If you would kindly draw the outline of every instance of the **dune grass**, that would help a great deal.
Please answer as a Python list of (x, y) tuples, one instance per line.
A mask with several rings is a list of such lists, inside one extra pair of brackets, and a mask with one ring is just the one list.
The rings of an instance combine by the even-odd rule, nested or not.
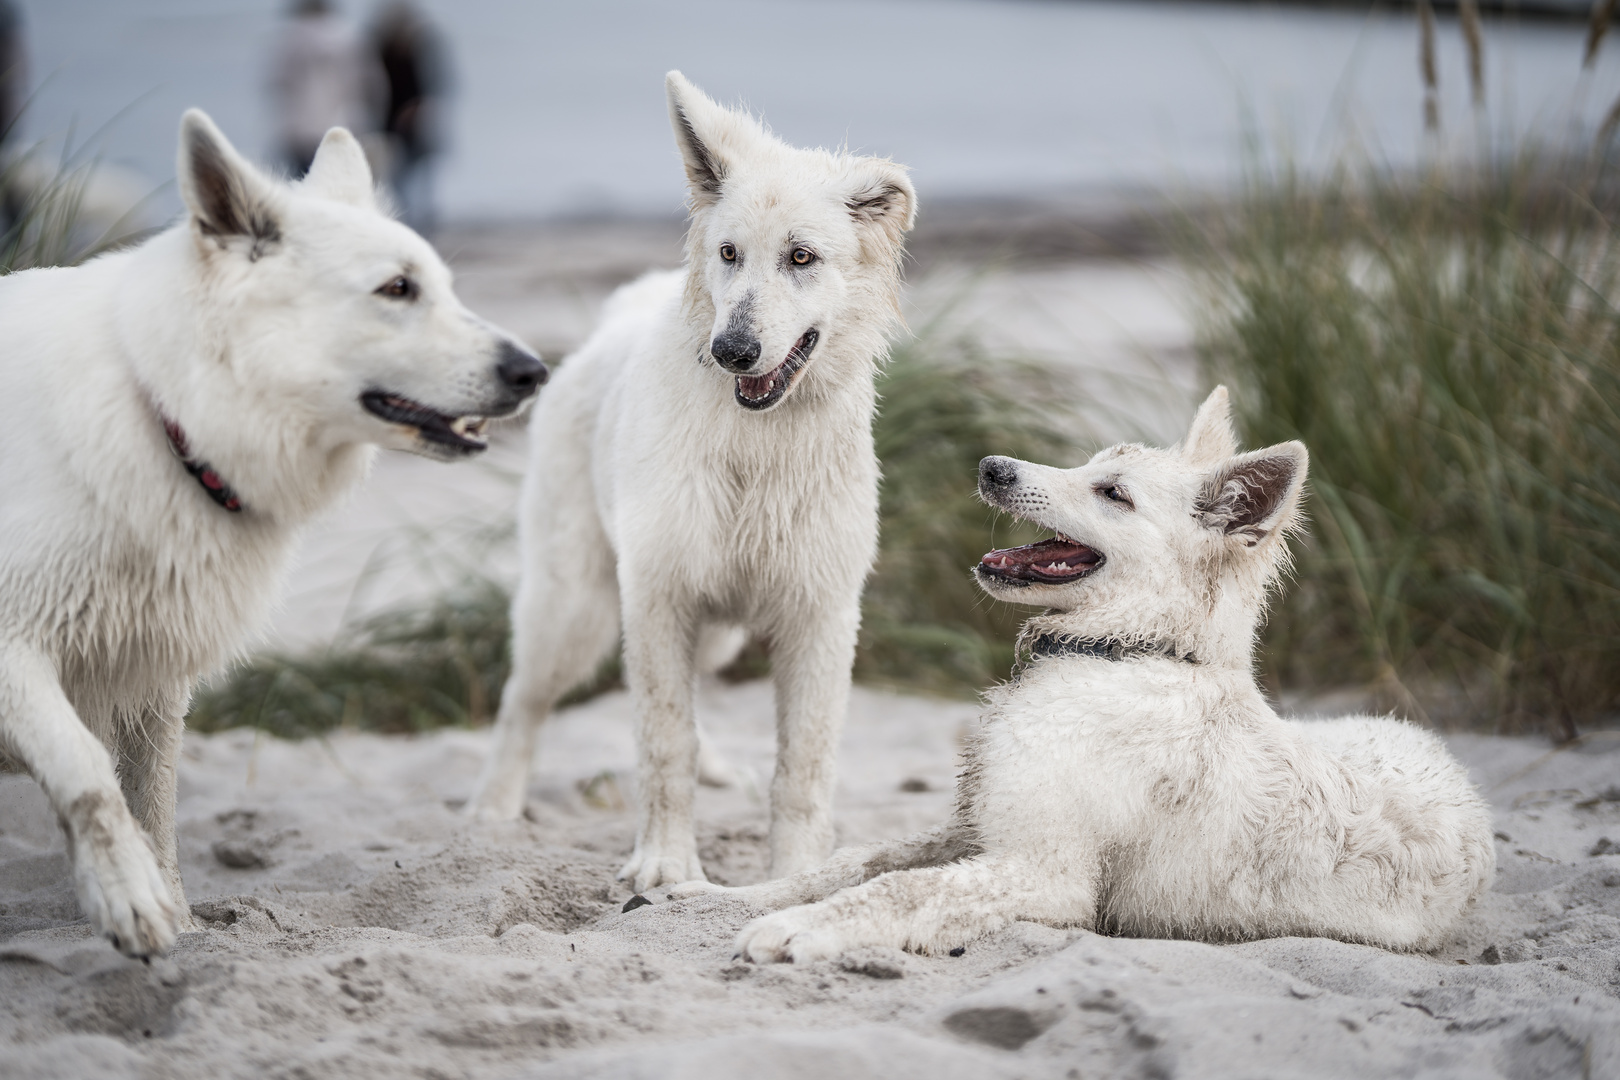
[(88, 235), (84, 207), (98, 161), (83, 146), (75, 150), (71, 137), (58, 160), (50, 162), (39, 146), (0, 161), (0, 275), (37, 267), (74, 265), (106, 249), (122, 222), (103, 235)]
[(1543, 726), (1564, 740), (1620, 703), (1620, 312), (1615, 307), (1620, 270), (1611, 176), (1593, 163), (1528, 154), (1401, 180), (1367, 169), (1311, 184), (1286, 171), (1254, 182), (1241, 206), (1193, 245), (1211, 296), (1200, 345), (1213, 375), (1231, 382), (1249, 446), (1299, 438), (1311, 449), (1310, 535), (1298, 548), (1297, 579), (1268, 627), (1264, 661), (1273, 683), (1319, 687), (1362, 680), (1377, 687), (1386, 704), (1443, 725), (1514, 731)]
[(1038, 540), (1037, 530), (993, 512), (976, 498), (977, 464), (984, 455), (1001, 454), (1056, 464), (1075, 464), (1080, 425), (1066, 405), (1075, 391), (1042, 364), (989, 355), (972, 337), (949, 337), (927, 330), (898, 349), (880, 383), (881, 405), (873, 436), (883, 469), (879, 560), (864, 594), (862, 630), (855, 668), (857, 680), (967, 697), (1009, 674), (1017, 628), (1030, 612), (988, 599), (969, 573), (986, 549)]
[[(898, 348), (880, 379), (881, 406), (874, 433), (883, 469), (881, 555), (866, 592), (855, 677), (868, 682), (960, 696), (972, 695), (1009, 671), (1020, 611), (988, 601), (972, 582), (969, 570), (991, 543), (1025, 543), (1034, 533), (996, 518), (974, 495), (978, 458), (996, 452), (1056, 462), (1074, 458), (1075, 449), (1056, 378), (1035, 364), (986, 356), (972, 340), (927, 331)], [(395, 733), (481, 723), (493, 716), (509, 669), (508, 593), (492, 581), (474, 581), (427, 604), (387, 611), (350, 628), (338, 646), (308, 654), (258, 654), (198, 691), (187, 723), (203, 732), (247, 725), (292, 738), (343, 726)], [(621, 683), (616, 657), (583, 681), (568, 699), (576, 701)], [(768, 655), (751, 647), (727, 673), (734, 678), (758, 677), (769, 672)]]

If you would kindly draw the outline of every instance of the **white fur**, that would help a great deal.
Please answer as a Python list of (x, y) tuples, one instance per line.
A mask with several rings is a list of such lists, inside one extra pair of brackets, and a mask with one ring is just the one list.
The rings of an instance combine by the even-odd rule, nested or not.
[(1285, 534), (1295, 521), (1306, 472), (1306, 448), (1295, 442), (1237, 455), (1223, 389), (1216, 389), (1182, 445), (1167, 451), (1120, 445), (1067, 472), (997, 457), (981, 463), (981, 491), (988, 501), (1100, 552), (1105, 560), (1088, 575), (1058, 584), (1010, 584), (980, 565), (980, 582), (995, 596), (1048, 608), (1025, 632), (1079, 641), (1114, 639), (1135, 647), (1123, 660), (1073, 654), (1036, 656), (1011, 681), (989, 693), (983, 731), (969, 751), (954, 822), (908, 841), (841, 852), (817, 872), (740, 891), (767, 908), (828, 899), (759, 918), (741, 931), (738, 950), (753, 960), (814, 960), (860, 945), (886, 945), (939, 954), (1018, 919), (1132, 934), (1221, 940), (1315, 934), (1401, 949), (1433, 949), (1493, 877), (1494, 853), (1487, 806), (1436, 736), (1400, 721), (1365, 717), (1294, 723), (1277, 718), (1254, 684), (1250, 655), (1268, 591), (1286, 560)]
[[(496, 745), (472, 808), (483, 819), (509, 819), (520, 813), (538, 726), (560, 696), (611, 649), (623, 627), (625, 666), (637, 713), (639, 819), (635, 850), (620, 874), (639, 890), (703, 877), (694, 841), (692, 804), (700, 751), (691, 706), (696, 657), (720, 628), (739, 625), (769, 642), (777, 693), (778, 757), (772, 788), (771, 867), (777, 876), (815, 866), (831, 852), (835, 750), (846, 709), (862, 586), (875, 554), (878, 469), (871, 436), (875, 372), (895, 320), (902, 235), (912, 222), (914, 197), (903, 170), (887, 161), (788, 147), (746, 115), (720, 107), (672, 72), (667, 83), (672, 120), (689, 176), (692, 212), (684, 272), (649, 275), (615, 294), (594, 336), (568, 360), (533, 419), (533, 452), (519, 515), (525, 570), (514, 608), (514, 668), (498, 716)], [(821, 337), (784, 397), (765, 412), (742, 407), (739, 377), (776, 369), (813, 327)], [(758, 361), (724, 371), (711, 348), (726, 335), (759, 343)], [(815, 255), (807, 268), (790, 261), (800, 248)]]
[[(30, 270), (0, 280), (0, 755), (41, 782), (68, 835), (79, 902), (94, 927), (134, 956), (163, 951), (190, 921), (181, 886), (174, 834), (175, 766), (190, 689), (199, 677), (220, 667), (267, 612), (299, 527), (363, 478), (377, 444), (449, 456), (465, 453), (422, 441), (417, 428), (382, 421), (359, 405), (364, 390), (393, 391), (453, 416), (510, 413), (525, 397), (502, 383), (495, 364), (513, 348), (502, 333), (474, 318), (451, 293), (449, 273), (425, 241), (378, 211), (360, 146), (340, 128), (327, 135), (307, 181), (293, 186), (268, 178), (241, 159), (203, 114), (192, 111), (182, 120), (179, 176), (189, 213), (181, 223), (145, 243), (74, 268)], [(237, 493), (246, 509), (233, 515), (215, 503), (170, 451), (162, 418), (182, 425), (193, 456), (208, 461)], [(393, 299), (375, 291), (403, 275), (416, 283), (415, 299)]]

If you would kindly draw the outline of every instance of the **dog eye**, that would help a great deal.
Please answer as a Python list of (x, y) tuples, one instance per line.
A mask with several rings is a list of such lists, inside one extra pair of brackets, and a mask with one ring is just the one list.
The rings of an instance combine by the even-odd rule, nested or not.
[(791, 257), (793, 264), (800, 266), (806, 266), (812, 263), (816, 258), (815, 254), (806, 248), (800, 247), (793, 251)]
[(408, 277), (401, 274), (376, 290), (377, 294), (393, 299), (412, 300), (418, 295), (418, 285)]
[(1134, 509), (1134, 504), (1127, 494), (1116, 484), (1110, 484), (1097, 489), (1099, 494), (1106, 499), (1128, 508)]
[(720, 256), (726, 261), (731, 262), (735, 261), (737, 257), (737, 252), (735, 248), (730, 242), (720, 244), (719, 252)]

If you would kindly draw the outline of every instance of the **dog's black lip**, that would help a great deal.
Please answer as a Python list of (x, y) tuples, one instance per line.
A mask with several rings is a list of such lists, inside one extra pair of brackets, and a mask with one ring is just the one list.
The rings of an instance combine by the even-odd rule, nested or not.
[(974, 567), (976, 576), (999, 584), (1023, 588), (1039, 584), (1061, 585), (1073, 583), (1095, 574), (1107, 561), (1106, 555), (1096, 548), (1058, 534), (1050, 539), (1061, 539), (1085, 548), (1097, 556), (1096, 561), (1080, 573), (1058, 577), (1044, 574), (1030, 566), (1025, 568), (1026, 576), (1014, 576), (1000, 568), (981, 562)]
[(734, 396), (739, 405), (752, 411), (765, 411), (780, 402), (794, 383), (798, 374), (802, 370), (819, 341), (819, 328), (812, 327), (802, 335), (781, 365), (768, 374), (785, 370), (785, 377), (778, 381), (774, 389), (767, 396), (757, 399), (748, 398), (742, 393), (741, 380), (744, 376), (738, 376), (734, 386)]
[(461, 455), (477, 454), (488, 448), (487, 442), (456, 433), (451, 426), (459, 417), (439, 411), (401, 395), (386, 391), (373, 389), (360, 394), (360, 402), (365, 409), (386, 422), (415, 428), (420, 438)]

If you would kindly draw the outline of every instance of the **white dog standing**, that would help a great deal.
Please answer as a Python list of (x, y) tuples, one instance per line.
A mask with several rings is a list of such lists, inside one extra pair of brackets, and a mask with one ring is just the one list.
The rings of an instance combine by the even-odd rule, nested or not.
[(1054, 539), (986, 554), (975, 572), (991, 595), (1050, 609), (1025, 627), (1033, 658), (1014, 680), (990, 692), (983, 730), (968, 754), (954, 823), (910, 840), (841, 851), (822, 870), (736, 891), (768, 909), (831, 897), (760, 918), (743, 929), (737, 947), (749, 959), (809, 961), (870, 944), (941, 954), (1018, 919), (1139, 935), (1223, 940), (1313, 934), (1407, 950), (1438, 947), (1461, 912), (1493, 879), (1494, 853), (1488, 808), (1438, 737), (1397, 720), (1360, 717), (1314, 722), (1284, 722), (1267, 705), (1252, 676), (1252, 648), (1270, 588), (1287, 559), (1285, 536), (1295, 522), (1307, 467), (1306, 447), (1296, 442), (1238, 455), (1222, 388), (1199, 411), (1185, 443), (1168, 451), (1119, 445), (1068, 471), (993, 456), (980, 463), (980, 492), (990, 504), (1058, 532)]
[(178, 176), (188, 216), (143, 245), (72, 268), (30, 270), (0, 282), (0, 641), (0, 749), (41, 783), (67, 834), (78, 899), (93, 926), (131, 956), (163, 952), (190, 920), (181, 885), (174, 831), (176, 768), (189, 692), (199, 677), (219, 667), (264, 619), (300, 526), (352, 488), (366, 473), (377, 444), (455, 460), (481, 451), (482, 418), (510, 414), (535, 392), (547, 373), (539, 360), (466, 310), (451, 292), (450, 273), (425, 241), (378, 210), (363, 152), (347, 131), (329, 132), (306, 180), (294, 186), (266, 177), (240, 157), (202, 112), (191, 111), (181, 123)]
[(621, 873), (638, 890), (703, 877), (692, 829), (699, 746), (693, 715), (694, 671), (737, 624), (769, 641), (777, 696), (778, 740), (770, 835), (772, 875), (806, 870), (831, 853), (835, 750), (846, 710), (862, 586), (876, 553), (878, 469), (871, 434), (875, 373), (898, 315), (898, 271), (903, 235), (913, 220), (915, 195), (903, 169), (885, 160), (788, 147), (746, 115), (719, 107), (675, 72), (667, 80), (670, 114), (689, 182), (692, 209), (685, 272), (652, 275), (624, 288), (608, 302), (600, 329), (564, 366), (533, 420), (533, 448), (520, 517), (525, 572), (514, 606), (514, 671), (499, 708), (496, 747), (472, 807), (487, 820), (519, 815), (539, 724), (563, 692), (593, 670), (623, 632), (625, 667), (637, 714), (639, 820), (634, 852)]

